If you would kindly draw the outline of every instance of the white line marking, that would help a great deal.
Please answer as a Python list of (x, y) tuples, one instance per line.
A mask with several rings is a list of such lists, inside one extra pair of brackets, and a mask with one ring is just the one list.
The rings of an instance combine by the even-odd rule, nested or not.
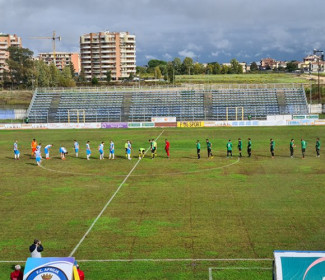
[[(87, 231), (76, 246), (72, 251), (69, 256), (69, 257), (73, 256), (76, 251), (79, 247), (86, 237), (90, 232), (98, 220), (107, 208), (111, 202), (115, 197), (124, 184), (130, 176), (137, 166), (140, 163), (141, 159), (138, 159), (138, 160), (136, 163), (124, 179), (112, 196), (108, 201), (96, 218)], [(164, 130), (157, 136), (156, 140), (155, 138), (156, 142), (162, 134), (163, 134)], [(148, 152), (149, 148), (146, 149), (145, 154)]]
[(199, 258), (195, 259), (191, 258), (184, 258), (176, 259), (172, 258), (166, 259), (116, 259), (96, 260), (78, 260), (78, 262), (197, 262), (195, 261), (202, 262), (221, 262), (242, 261), (273, 261), (273, 259), (267, 259), (269, 258), (261, 259), (245, 259), (241, 258), (233, 259), (226, 259), (206, 258)]
[[(144, 177), (142, 176), (150, 177), (154, 176), (179, 175), (195, 173), (202, 173), (208, 171), (220, 169), (229, 167), (236, 164), (240, 162), (240, 158), (238, 158), (235, 162), (222, 166), (204, 169), (197, 170), (193, 171), (175, 172), (169, 173), (159, 173), (153, 174), (147, 175), (149, 174), (143, 175), (131, 175), (128, 177)], [(127, 176), (127, 174), (119, 175), (107, 175), (97, 174), (81, 173), (77, 173), (73, 172), (56, 170), (48, 168), (46, 168), (42, 165), (39, 166), (42, 168), (48, 171), (60, 173), (65, 174), (75, 175), (90, 176), (96, 176), (115, 177), (123, 177)]]
[[(262, 261), (273, 261), (273, 259), (271, 258), (263, 258), (259, 259), (253, 258), (235, 258), (233, 259), (223, 258), (181, 258), (177, 259), (173, 258), (166, 258), (164, 259), (113, 259), (95, 260), (97, 259), (91, 260), (78, 260), (78, 262), (185, 262), (192, 261), (190, 262), (200, 261), (213, 262), (217, 262), (248, 261), (257, 261), (255, 262)], [(25, 261), (12, 261), (0, 260), (0, 263), (12, 263), (27, 262)]]

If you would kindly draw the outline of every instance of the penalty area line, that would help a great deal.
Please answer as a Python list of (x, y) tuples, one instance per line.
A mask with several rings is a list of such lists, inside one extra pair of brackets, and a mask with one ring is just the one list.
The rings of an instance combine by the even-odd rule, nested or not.
[[(69, 256), (70, 257), (72, 257), (84, 240), (90, 232), (98, 220), (99, 219), (110, 204), (120, 190), (124, 184), (128, 179), (132, 173), (141, 161), (141, 157), (135, 164), (128, 174), (126, 176), (114, 193), (111, 197), (107, 202), (101, 211), (95, 219), (89, 228), (72, 251)], [(155, 140), (157, 141), (164, 132), (164, 129), (156, 138)], [(150, 147), (149, 146), (145, 152), (145, 154), (147, 153)]]

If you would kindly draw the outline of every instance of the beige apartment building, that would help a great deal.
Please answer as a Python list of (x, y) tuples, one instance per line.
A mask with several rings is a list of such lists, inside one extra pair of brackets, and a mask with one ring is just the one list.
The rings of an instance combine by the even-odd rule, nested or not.
[[(74, 67), (75, 71), (75, 74), (79, 74), (81, 69), (81, 66), (80, 57), (79, 53), (61, 52), (56, 52), (55, 55), (55, 64), (58, 69), (62, 71), (65, 67), (70, 65), (72, 63)], [(43, 61), (48, 65), (54, 63), (54, 56), (53, 52), (49, 52), (51, 53), (41, 53), (38, 55), (38, 59)]]
[(7, 70), (7, 66), (5, 61), (9, 58), (9, 52), (6, 50), (11, 46), (22, 47), (22, 41), (20, 37), (19, 37), (15, 34), (13, 35), (0, 33), (0, 80), (4, 79), (3, 78), (3, 74), (4, 70)]
[(136, 74), (136, 44), (135, 35), (131, 35), (127, 32), (110, 32), (106, 31), (104, 32), (84, 34), (80, 38), (81, 69), (83, 69), (87, 80), (91, 80), (94, 76), (100, 79), (105, 79), (108, 71), (111, 71), (111, 76), (113, 80), (117, 80), (127, 78), (132, 74)]

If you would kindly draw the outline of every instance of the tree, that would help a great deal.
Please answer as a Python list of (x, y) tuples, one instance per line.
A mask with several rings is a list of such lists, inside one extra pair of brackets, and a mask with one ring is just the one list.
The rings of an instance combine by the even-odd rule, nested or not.
[(12, 46), (8, 47), (9, 57), (6, 61), (9, 70), (6, 73), (13, 84), (23, 84), (28, 86), (32, 84), (33, 76), (35, 75), (34, 62), (32, 59), (33, 52), (27, 48), (22, 48)]
[(132, 71), (129, 75), (128, 79), (129, 81), (133, 81), (134, 77), (134, 75)]
[(111, 76), (111, 72), (109, 69), (106, 73), (106, 80), (109, 84), (110, 83), (112, 78)]
[(174, 83), (175, 75), (175, 71), (174, 67), (173, 62), (168, 62), (167, 67), (167, 77), (170, 83)]
[(44, 63), (45, 62), (41, 60), (35, 62), (35, 86), (38, 87), (49, 87), (50, 85), (50, 77), (51, 79), (50, 71), (50, 67)]
[(54, 63), (50, 64), (49, 68), (50, 72), (50, 85), (51, 87), (55, 87), (59, 86), (60, 78), (60, 72), (54, 64), (52, 64)]
[(154, 75), (156, 79), (160, 79), (162, 76), (162, 74), (159, 66), (156, 66), (154, 69)]
[(140, 66), (136, 66), (136, 73), (140, 75), (141, 74), (145, 74), (147, 71), (147, 67)]
[(191, 75), (189, 74), (191, 74), (191, 70), (193, 67), (193, 59), (189, 57), (185, 57), (182, 64), (182, 72), (185, 74)]
[(176, 57), (172, 62), (175, 73), (176, 74), (181, 74), (182, 68), (182, 63), (180, 58)]
[(193, 74), (202, 74), (206, 71), (205, 70), (204, 66), (200, 63), (195, 63), (193, 67)]
[(93, 77), (91, 81), (91, 82), (93, 85), (97, 85), (99, 81), (98, 81), (97, 77)]
[(292, 72), (296, 71), (297, 69), (298, 71), (298, 65), (297, 61), (291, 61), (287, 63), (287, 68), (286, 66), (287, 71)]
[(219, 63), (217, 62), (216, 61), (213, 65), (213, 74), (221, 74), (221, 67)]
[(230, 68), (226, 65), (222, 65), (220, 73), (223, 74), (228, 74), (230, 72)]
[(250, 67), (250, 71), (253, 72), (258, 71), (258, 67), (256, 63), (257, 62), (252, 62)]
[(84, 69), (81, 69), (80, 73), (78, 78), (79, 82), (85, 82), (86, 80), (85, 72)]
[(167, 65), (167, 62), (165, 61), (154, 59), (150, 60), (148, 63), (148, 67), (150, 68), (154, 68), (161, 65)]
[(211, 64), (209, 64), (206, 66), (205, 73), (210, 75), (213, 74), (213, 65)]
[(231, 66), (230, 67), (230, 74), (242, 74), (243, 72), (242, 64), (241, 66), (238, 61), (236, 59), (232, 59), (230, 62)]
[(75, 82), (73, 78), (72, 79), (71, 71), (69, 66), (66, 66), (62, 71), (62, 72), (59, 78), (59, 86), (66, 87), (73, 87), (75, 86)]
[(76, 74), (75, 69), (73, 62), (71, 60), (71, 64), (70, 62), (69, 66), (71, 74), (71, 77), (74, 78), (75, 76), (75, 72)]

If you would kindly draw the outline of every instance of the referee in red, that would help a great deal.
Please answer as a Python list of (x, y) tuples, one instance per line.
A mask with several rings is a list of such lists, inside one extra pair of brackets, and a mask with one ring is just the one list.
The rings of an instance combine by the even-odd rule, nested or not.
[(166, 138), (165, 141), (165, 150), (167, 154), (167, 157), (169, 160), (170, 156), (170, 150), (169, 152), (170, 148), (170, 143)]

